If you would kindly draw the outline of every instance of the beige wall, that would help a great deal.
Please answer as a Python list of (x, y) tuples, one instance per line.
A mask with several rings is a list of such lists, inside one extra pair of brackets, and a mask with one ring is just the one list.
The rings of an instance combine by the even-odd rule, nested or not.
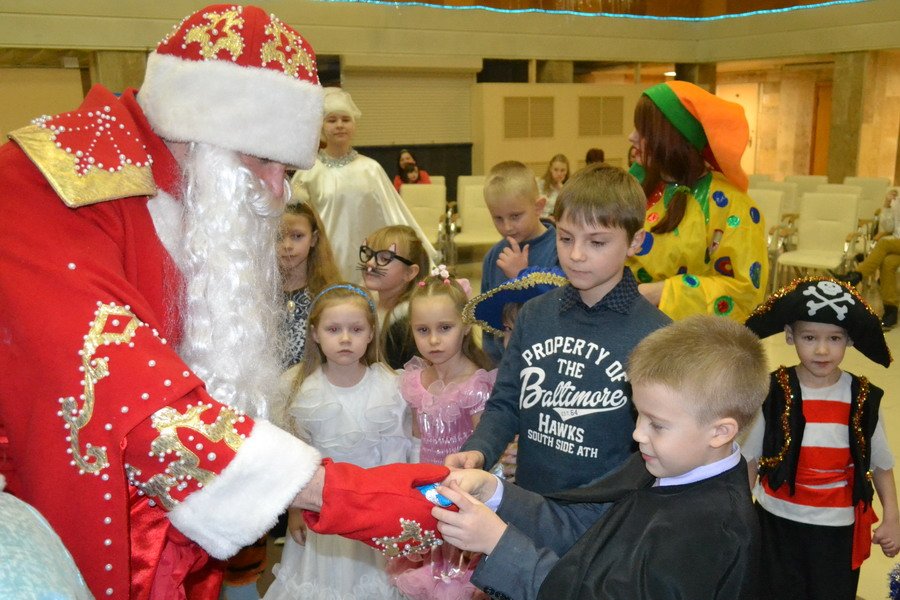
[[(585, 153), (591, 146), (604, 149), (607, 161), (613, 164), (624, 165), (627, 157), (627, 137), (633, 128), (633, 108), (644, 86), (625, 85), (569, 84), (480, 84), (475, 86), (473, 97), (473, 174), (485, 174), (494, 164), (506, 160), (518, 160), (530, 166), (541, 176), (551, 157), (559, 153), (566, 154), (574, 171), (583, 166)], [(553, 137), (507, 139), (504, 134), (504, 98), (523, 97), (554, 97)], [(580, 96), (623, 96), (623, 106), (621, 134), (601, 136), (580, 136), (578, 130), (579, 100)]]
[[(473, 81), (483, 58), (668, 62), (706, 62), (892, 48), (900, 48), (898, 0), (875, 0), (779, 14), (696, 22), (524, 14), (502, 14), (478, 10), (458, 11), (420, 7), (333, 2), (272, 0), (264, 5), (305, 34), (320, 54), (341, 54), (346, 72), (345, 83), (365, 112), (357, 141), (362, 144), (474, 142), (473, 170), (477, 173), (501, 159), (514, 158), (543, 166), (552, 154), (563, 151), (577, 169), (588, 146), (602, 146), (613, 161), (623, 158), (626, 134), (616, 139), (580, 139), (572, 133), (577, 111), (558, 111), (554, 138), (524, 141), (494, 139), (490, 123), (500, 122), (496, 98), (483, 96)], [(64, 0), (6, 0), (0, 7), (0, 47), (84, 48), (109, 51), (150, 49), (182, 17), (199, 7), (200, 2), (183, 0), (160, 3), (114, 0), (75, 4)], [(815, 85), (830, 73), (780, 70), (719, 77), (720, 83), (757, 83), (760, 89), (754, 170), (776, 176), (809, 172)], [(868, 82), (859, 175), (894, 176), (900, 103), (898, 52), (878, 52)], [(13, 95), (0, 89), (0, 127), (11, 128), (42, 112), (56, 112), (74, 107), (81, 95), (76, 71), (51, 71), (70, 83), (48, 81), (51, 72), (0, 71), (0, 84), (12, 80)], [(567, 92), (565, 85), (544, 84), (541, 93), (553, 93), (563, 106), (578, 94), (577, 85)], [(453, 91), (441, 97), (438, 86), (447, 82)], [(629, 119), (633, 101), (628, 100), (625, 113)]]
[[(300, 0), (273, 0), (262, 4), (307, 36), (318, 53), (336, 54), (491, 57), (496, 58), (538, 58), (546, 60), (611, 60), (657, 62), (703, 62), (893, 48), (900, 47), (897, 31), (900, 21), (897, 0), (873, 0), (784, 13), (699, 22), (539, 14), (507, 14), (477, 10), (466, 11), (396, 5)], [(66, 0), (5, 0), (0, 7), (0, 47), (87, 48), (109, 50), (149, 50), (179, 19), (200, 7), (202, 2), (183, 0), (151, 3), (134, 0), (97, 0), (80, 4)]]
[(819, 81), (830, 81), (831, 68), (808, 70), (797, 70), (785, 69), (734, 74), (719, 78), (719, 84), (758, 83), (760, 87), (755, 145), (750, 151), (755, 152), (755, 165), (754, 172), (772, 175), (776, 180), (792, 174), (808, 174), (810, 170), (810, 155), (814, 117), (815, 84)]
[(898, 131), (900, 131), (900, 52), (873, 52), (867, 79), (864, 85), (863, 121), (861, 131), (858, 167), (858, 176), (888, 177), (893, 178), (896, 165), (898, 161)]
[(45, 114), (51, 115), (70, 110), (78, 106), (83, 98), (81, 77), (79, 69), (0, 69), (0, 139), (5, 139), (6, 135), (10, 131), (26, 125), (35, 117)]

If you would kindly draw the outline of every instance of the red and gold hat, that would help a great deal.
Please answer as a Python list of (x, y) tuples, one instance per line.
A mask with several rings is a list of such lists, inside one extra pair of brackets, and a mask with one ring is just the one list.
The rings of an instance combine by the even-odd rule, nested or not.
[(701, 152), (713, 169), (721, 172), (734, 185), (743, 191), (747, 191), (749, 180), (739, 163), (749, 141), (749, 126), (742, 107), (738, 104), (724, 100), (691, 83), (680, 81), (671, 81), (650, 87), (643, 92), (690, 143)]
[(138, 94), (138, 101), (155, 131), (163, 138), (179, 142), (201, 142), (302, 168), (310, 168), (315, 161), (322, 118), (323, 93), (318, 79), (315, 53), (306, 40), (295, 30), (258, 7), (221, 4), (209, 6), (184, 19), (157, 47), (149, 57), (144, 81)]

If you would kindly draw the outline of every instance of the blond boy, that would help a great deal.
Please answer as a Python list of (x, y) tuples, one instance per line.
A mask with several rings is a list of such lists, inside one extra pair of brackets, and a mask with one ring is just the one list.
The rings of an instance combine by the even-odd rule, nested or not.
[[(762, 580), (764, 597), (777, 600), (855, 599), (860, 566), (869, 555), (872, 544), (877, 542), (886, 556), (894, 557), (900, 549), (900, 519), (893, 470), (893, 459), (878, 408), (885, 392), (864, 378), (844, 371), (841, 367), (847, 347), (852, 346), (871, 361), (888, 368), (892, 358), (877, 316), (854, 287), (828, 278), (810, 277), (795, 280), (775, 293), (751, 314), (745, 325), (762, 337), (784, 332), (787, 343), (795, 347), (800, 363), (792, 367), (782, 366), (772, 373), (769, 395), (743, 447), (756, 497), (763, 544)], [(871, 504), (876, 491), (883, 507), (882, 521), (872, 534), (872, 527), (878, 519)]]
[[(543, 498), (477, 470), (454, 471), (439, 490), (459, 507), (459, 513), (433, 508), (444, 540), (460, 548), (486, 553), (471, 581), (494, 597), (526, 600), (534, 598), (757, 598), (760, 535), (746, 479), (746, 466), (734, 438), (753, 419), (769, 389), (765, 353), (756, 335), (731, 320), (696, 315), (654, 332), (636, 347), (627, 365), (638, 419), (632, 435), (640, 449), (619, 470), (581, 488)], [(499, 507), (496, 514), (480, 500)]]
[[(494, 224), (502, 239), (489, 250), (483, 261), (481, 293), (485, 292), (518, 275), (520, 271), (530, 266), (549, 267), (558, 265), (555, 230), (551, 221), (540, 219), (546, 200), (540, 196), (533, 171), (519, 161), (505, 161), (494, 166), (486, 178), (484, 189), (484, 198)], [(499, 362), (504, 350), (502, 340), (486, 332), (483, 336), (483, 348), (495, 362)]]

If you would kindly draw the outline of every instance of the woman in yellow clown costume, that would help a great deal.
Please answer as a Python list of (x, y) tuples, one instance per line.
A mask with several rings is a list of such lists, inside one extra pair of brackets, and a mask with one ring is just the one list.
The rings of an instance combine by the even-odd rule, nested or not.
[(642, 247), (628, 263), (639, 282), (639, 291), (674, 320), (695, 314), (709, 314), (725, 316), (742, 322), (763, 299), (768, 265), (764, 222), (759, 210), (747, 195), (748, 180), (739, 163), (749, 138), (749, 129), (742, 107), (719, 98), (690, 83), (673, 81), (651, 87), (644, 92), (635, 109), (635, 130), (629, 137), (638, 158), (631, 171), (641, 182), (649, 201), (644, 226), (647, 233)]

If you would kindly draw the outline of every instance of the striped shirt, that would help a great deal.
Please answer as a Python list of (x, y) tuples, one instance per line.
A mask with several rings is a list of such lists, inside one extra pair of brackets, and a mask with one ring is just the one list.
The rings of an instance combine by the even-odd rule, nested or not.
[[(789, 484), (785, 484), (774, 490), (770, 488), (766, 479), (762, 477), (754, 489), (754, 495), (761, 506), (770, 513), (783, 518), (812, 525), (837, 526), (851, 525), (854, 521), (852, 497), (853, 467), (849, 444), (850, 429), (849, 424), (851, 401), (851, 375), (845, 372), (835, 385), (823, 388), (811, 388), (801, 385), (803, 415), (806, 421), (797, 468), (795, 492), (792, 497)], [(893, 460), (880, 416), (871, 441), (871, 469), (889, 469), (893, 467)], [(761, 454), (765, 423), (761, 414), (756, 420), (742, 447), (747, 461), (756, 460)]]

